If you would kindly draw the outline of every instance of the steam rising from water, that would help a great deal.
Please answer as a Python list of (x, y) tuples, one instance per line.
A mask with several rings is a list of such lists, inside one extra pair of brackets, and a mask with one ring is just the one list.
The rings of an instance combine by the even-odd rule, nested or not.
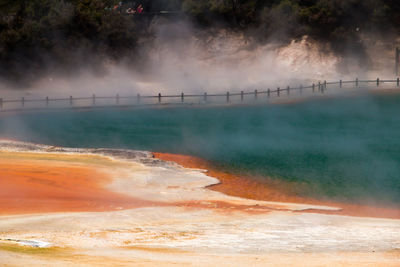
[(68, 111), (29, 113), (0, 117), (0, 136), (33, 142), (59, 146), (82, 147), (101, 147), (135, 149), (193, 155), (207, 159), (230, 171), (236, 171), (261, 177), (267, 176), (297, 182), (303, 186), (295, 186), (299, 193), (318, 197), (383, 203), (398, 204), (400, 199), (400, 184), (398, 178), (400, 174), (400, 125), (399, 94), (378, 96), (368, 95), (300, 102), (289, 105), (276, 105), (192, 108), (140, 109), (112, 109), (84, 111)]
[(154, 40), (144, 42), (139, 53), (138, 60), (134, 62), (106, 63), (103, 68), (95, 66), (102, 71), (87, 70), (68, 76), (61, 73), (54, 73), (38, 79), (23, 90), (16, 90), (4, 84), (0, 86), (1, 97), (6, 98), (20, 97), (24, 95), (28, 97), (49, 97), (87, 96), (94, 93), (98, 95), (134, 95), (138, 93), (144, 94), (192, 92), (217, 92), (264, 89), (280, 86), (305, 84), (312, 80), (322, 80), (339, 79), (342, 75), (336, 70), (341, 59), (330, 51), (329, 47), (324, 46), (305, 37), (301, 40), (293, 41), (289, 44), (284, 46), (273, 42), (266, 44), (259, 44), (250, 37), (243, 34), (221, 30), (215, 33), (203, 33), (194, 29), (187, 23), (172, 23), (158, 26), (153, 30), (155, 34)]
[[(153, 25), (150, 30), (154, 35), (153, 39), (142, 40), (139, 51), (132, 52), (136, 61), (110, 62), (71, 74), (59, 73), (50, 73), (44, 77), (38, 77), (32, 84), (18, 90), (6, 84), (0, 84), (0, 98), (29, 97), (67, 97), (71, 95), (75, 97), (88, 96), (94, 93), (98, 95), (109, 96), (117, 94), (124, 95), (168, 93), (176, 94), (182, 92), (188, 93), (219, 92), (274, 88), (278, 86), (298, 86), (302, 84), (308, 84), (312, 81), (345, 79), (386, 77), (393, 78), (393, 66), (392, 51), (386, 55), (378, 49), (377, 42), (371, 37), (366, 44), (367, 50), (363, 59), (367, 64), (361, 64), (351, 56), (336, 56), (328, 45), (321, 44), (305, 36), (301, 39), (285, 45), (271, 41), (266, 44), (259, 43), (249, 35), (225, 30), (202, 31), (193, 27), (187, 21), (165, 22)], [(84, 56), (80, 55), (82, 62), (86, 64)], [(379, 62), (384, 57), (385, 65)], [(375, 49), (367, 49), (370, 44)], [(373, 57), (379, 54), (379, 59)]]

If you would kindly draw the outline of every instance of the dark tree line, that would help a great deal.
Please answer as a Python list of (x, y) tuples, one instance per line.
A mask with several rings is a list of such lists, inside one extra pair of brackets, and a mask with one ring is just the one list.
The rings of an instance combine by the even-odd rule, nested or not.
[(16, 0), (10, 1), (0, 0), (1, 11), (0, 28), (0, 73), (3, 78), (14, 80), (31, 80), (41, 73), (60, 68), (64, 71), (75, 71), (86, 64), (95, 65), (103, 60), (105, 55), (110, 59), (117, 59), (127, 53), (132, 53), (137, 45), (137, 37), (135, 25), (133, 20), (107, 9), (113, 6), (115, 1), (85, 0), (78, 1), (74, 0), (65, 1), (61, 0)]
[[(0, 0), (0, 77), (18, 80), (25, 78), (30, 79), (43, 71), (61, 68), (65, 71), (74, 71), (82, 65), (100, 62), (105, 59), (116, 60), (129, 54), (136, 58), (135, 49), (138, 45), (138, 36), (145, 37), (147, 33), (139, 22), (131, 17), (114, 12), (113, 8), (120, 1), (108, 0)], [(317, 40), (331, 43), (338, 53), (350, 44), (356, 45), (359, 40), (360, 33), (373, 33), (383, 37), (400, 34), (400, 1), (392, 0), (138, 0), (124, 1), (124, 4), (142, 4), (147, 12), (156, 12), (165, 10), (179, 11), (198, 26), (204, 29), (218, 27), (229, 28), (239, 31), (251, 32), (260, 42), (273, 38), (284, 40), (308, 35)]]
[(269, 34), (280, 33), (291, 38), (307, 34), (319, 39), (334, 40), (351, 36), (355, 32), (360, 31), (387, 34), (400, 31), (400, 2), (393, 0), (271, 0), (267, 1), (257, 0), (183, 0), (182, 9), (186, 12), (200, 24), (205, 25), (213, 25), (217, 23), (223, 23), (228, 26), (242, 28), (254, 27), (259, 29), (260, 38), (266, 38)]

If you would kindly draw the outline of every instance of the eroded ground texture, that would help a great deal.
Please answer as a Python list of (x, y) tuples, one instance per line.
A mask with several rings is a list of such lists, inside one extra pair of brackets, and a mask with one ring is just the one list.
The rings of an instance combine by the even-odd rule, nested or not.
[(0, 265), (11, 266), (230, 266), (348, 266), (400, 266), (400, 220), (394, 219), (349, 216), (315, 213), (306, 211), (333, 212), (341, 208), (332, 206), (261, 201), (229, 196), (206, 187), (218, 183), (217, 179), (206, 175), (205, 171), (180, 167), (176, 164), (153, 158), (152, 153), (117, 150), (95, 149), (69, 149), (0, 140)]

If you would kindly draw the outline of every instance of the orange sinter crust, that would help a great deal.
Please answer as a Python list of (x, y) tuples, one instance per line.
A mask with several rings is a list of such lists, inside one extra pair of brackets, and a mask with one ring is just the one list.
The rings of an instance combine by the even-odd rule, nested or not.
[(174, 162), (184, 167), (191, 168), (204, 169), (208, 171), (207, 175), (214, 177), (220, 180), (220, 184), (214, 185), (209, 187), (210, 189), (224, 193), (228, 195), (258, 200), (284, 202), (311, 204), (338, 207), (343, 209), (339, 211), (313, 210), (300, 211), (307, 212), (344, 215), (363, 217), (368, 217), (387, 218), (400, 219), (400, 209), (379, 207), (375, 206), (361, 205), (337, 202), (322, 201), (310, 198), (295, 195), (291, 189), (295, 185), (283, 182), (268, 180), (264, 181), (252, 179), (249, 177), (241, 176), (221, 171), (216, 168), (209, 162), (205, 160), (191, 156), (163, 153), (152, 153), (155, 157), (162, 160)]
[(125, 195), (112, 192), (103, 187), (111, 181), (111, 177), (99, 171), (92, 167), (73, 166), (66, 163), (47, 162), (43, 162), (32, 160), (13, 160), (2, 159), (0, 163), (0, 215), (9, 214), (23, 214), (49, 212), (92, 211), (107, 211), (146, 206), (151, 206), (152, 202), (133, 198)]

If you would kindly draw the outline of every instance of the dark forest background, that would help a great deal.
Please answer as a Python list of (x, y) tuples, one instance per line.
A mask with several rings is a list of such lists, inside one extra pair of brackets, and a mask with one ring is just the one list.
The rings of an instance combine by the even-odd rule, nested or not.
[[(351, 46), (356, 50), (362, 49), (360, 34), (369, 34), (383, 39), (391, 38), (398, 35), (400, 30), (400, 1), (392, 0), (239, 0), (160, 0), (124, 1), (120, 7), (119, 1), (108, 0), (104, 1), (96, 0), (0, 0), (0, 77), (7, 80), (20, 81), (33, 79), (44, 72), (58, 70), (68, 73), (88, 65), (99, 66), (105, 59), (116, 61), (128, 58), (140, 60), (137, 50), (152, 38), (152, 31), (147, 29), (155, 15), (163, 16), (170, 20), (180, 20), (189, 21), (200, 30), (204, 31), (221, 28), (243, 32), (252, 36), (257, 42), (266, 42), (273, 39), (283, 43), (307, 35), (315, 40), (329, 44), (336, 53), (342, 53)], [(126, 14), (128, 7), (135, 9), (141, 3), (145, 11), (141, 14)]]

